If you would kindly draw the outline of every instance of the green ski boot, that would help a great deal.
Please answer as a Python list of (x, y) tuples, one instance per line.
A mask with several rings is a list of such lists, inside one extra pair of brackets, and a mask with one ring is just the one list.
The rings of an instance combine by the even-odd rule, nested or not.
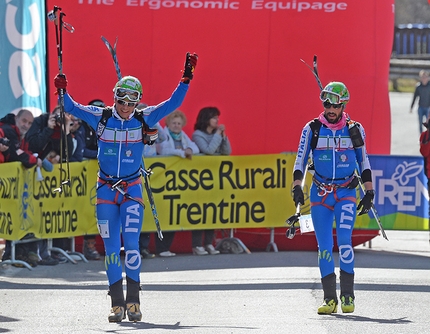
[(340, 296), (341, 304), (341, 308), (343, 313), (350, 313), (354, 312), (355, 308), (354, 299), (355, 301), (354, 290), (354, 275), (341, 270), (340, 273), (340, 284), (341, 292)]
[(322, 284), (324, 293), (324, 300), (322, 305), (318, 309), (317, 313), (322, 315), (327, 314), (337, 313), (337, 309), (338, 301), (336, 295), (336, 275), (333, 273), (326, 276), (321, 279)]
[(344, 295), (342, 296), (341, 297), (341, 308), (343, 313), (353, 313), (355, 308), (354, 302), (354, 298), (349, 295)]

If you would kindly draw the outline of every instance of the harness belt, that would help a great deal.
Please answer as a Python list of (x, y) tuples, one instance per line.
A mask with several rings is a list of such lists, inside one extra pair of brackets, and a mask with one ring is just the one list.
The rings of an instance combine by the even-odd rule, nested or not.
[(354, 175), (354, 173), (348, 176), (342, 178), (338, 178), (330, 179), (332, 178), (327, 178), (320, 174), (315, 170), (314, 165), (312, 169), (320, 178), (327, 180), (337, 181), (342, 180), (351, 180), (351, 179)]
[[(127, 181), (132, 180), (141, 176), (140, 169), (140, 167), (138, 170), (128, 175), (122, 177), (121, 179)], [(99, 180), (106, 182), (111, 180), (104, 180), (100, 174), (102, 174), (109, 179), (114, 179), (116, 178), (117, 180), (120, 179), (115, 177), (116, 176), (110, 175), (108, 174), (101, 169), (99, 165)], [(115, 180), (114, 182), (116, 182)]]
[(141, 183), (141, 181), (139, 178), (134, 180), (133, 182), (128, 182), (121, 179), (119, 180), (104, 180), (100, 178), (97, 180), (104, 183), (98, 188), (100, 188), (106, 184), (110, 186), (112, 191), (117, 191), (127, 199), (134, 201), (140, 204), (145, 208), (144, 202), (139, 199), (134, 198), (130, 195), (123, 189), (125, 189), (130, 186), (132, 186)]
[(354, 189), (357, 185), (356, 180), (356, 176), (352, 174), (346, 182), (339, 184), (329, 184), (323, 183), (319, 181), (314, 177), (316, 176), (313, 177), (313, 181), (319, 190), (318, 195), (319, 196), (324, 196), (329, 193), (331, 193), (335, 190), (339, 188), (345, 188)]

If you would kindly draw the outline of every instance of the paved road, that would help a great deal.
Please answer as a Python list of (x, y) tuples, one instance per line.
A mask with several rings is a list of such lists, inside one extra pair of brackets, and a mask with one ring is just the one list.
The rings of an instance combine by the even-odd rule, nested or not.
[(394, 92), (390, 94), (391, 120), (391, 128), (392, 132), (391, 141), (391, 155), (421, 156), (419, 150), (419, 140), (418, 119), (417, 106), (415, 106), (412, 113), (410, 113), (410, 105), (412, 101), (413, 93), (402, 93)]
[[(141, 297), (143, 316), (142, 322), (136, 323), (124, 322), (117, 324), (109, 324), (106, 319), (110, 304), (107, 294), (107, 283), (102, 261), (80, 262), (75, 265), (69, 263), (51, 267), (39, 266), (32, 271), (0, 265), (0, 333), (134, 333), (141, 330), (150, 333), (378, 333), (429, 333), (430, 321), (428, 306), (430, 302), (430, 249), (428, 232), (387, 231), (390, 242), (378, 237), (372, 240), (370, 249), (368, 244), (356, 247), (356, 310), (353, 314), (317, 315), (316, 310), (323, 298), (315, 252), (298, 252), (260, 253), (198, 257), (187, 254), (169, 258), (157, 258), (144, 261), (141, 276), (143, 287)], [(417, 121), (408, 111), (411, 95), (395, 93), (391, 95), (393, 109), (393, 154), (404, 155), (419, 155)]]
[(430, 252), (427, 232), (411, 232), (387, 231), (390, 241), (378, 237), (372, 241), (372, 249), (362, 245), (356, 248), (356, 311), (352, 314), (339, 313), (331, 316), (320, 316), (315, 313), (323, 297), (315, 252), (298, 252), (260, 253), (198, 257), (191, 255), (179, 255), (174, 258), (157, 258), (144, 261), (141, 277), (143, 288), (141, 295), (143, 319), (140, 323), (123, 322), (119, 324), (109, 324), (106, 319), (109, 306), (104, 268), (102, 261), (93, 261), (89, 263), (63, 264), (53, 267), (39, 266), (32, 271), (6, 266), (0, 268), (0, 332), (21, 333), (133, 333), (140, 329), (150, 333), (364, 333), (426, 333), (430, 327), (428, 308), (430, 304)]

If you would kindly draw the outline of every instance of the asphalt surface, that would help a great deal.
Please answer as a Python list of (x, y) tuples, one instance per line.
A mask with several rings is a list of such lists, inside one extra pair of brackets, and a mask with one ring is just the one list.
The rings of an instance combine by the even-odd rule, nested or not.
[[(351, 315), (339, 313), (327, 316), (318, 315), (316, 311), (323, 299), (316, 252), (254, 252), (250, 254), (203, 256), (181, 254), (171, 258), (156, 258), (143, 261), (141, 276), (142, 289), (141, 296), (142, 322), (132, 323), (126, 320), (120, 323), (108, 323), (107, 318), (110, 306), (103, 261), (96, 261), (60, 264), (56, 266), (39, 266), (31, 270), (0, 264), (0, 333), (135, 333), (143, 330), (147, 333), (389, 333), (429, 333), (430, 321), (428, 307), (430, 303), (430, 248), (428, 232), (406, 231), (387, 231), (389, 242), (379, 236), (368, 243), (355, 248), (356, 278), (355, 282), (356, 310)], [(417, 116), (408, 112), (412, 94), (394, 93), (390, 96), (392, 103), (393, 144), (391, 154), (408, 155), (418, 155), (418, 139)], [(334, 258), (338, 269), (338, 256)]]

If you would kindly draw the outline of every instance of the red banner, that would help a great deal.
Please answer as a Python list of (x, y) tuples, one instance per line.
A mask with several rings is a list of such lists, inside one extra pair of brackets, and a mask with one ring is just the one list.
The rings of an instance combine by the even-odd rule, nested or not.
[[(117, 54), (122, 75), (135, 75), (141, 80), (144, 90), (143, 102), (156, 104), (169, 97), (180, 78), (186, 51), (197, 52), (200, 58), (190, 90), (181, 109), (189, 117), (185, 130), (190, 136), (198, 111), (204, 106), (217, 106), (221, 112), (220, 122), (225, 124), (235, 155), (273, 153), (296, 151), (301, 130), (305, 123), (318, 115), (323, 110), (319, 98), (319, 89), (311, 72), (299, 59), (304, 60), (311, 65), (315, 53), (318, 57), (319, 72), (323, 85), (335, 80), (344, 82), (350, 91), (351, 99), (346, 110), (354, 120), (360, 121), (366, 129), (368, 151), (372, 154), (390, 154), (390, 111), (388, 95), (389, 61), (392, 47), (394, 24), (394, 0), (330, 1), (275, 1), (253, 0), (242, 1), (152, 0), (47, 0), (47, 10), (51, 10), (55, 4), (65, 12), (64, 20), (75, 27), (74, 34), (63, 32), (63, 69), (69, 81), (68, 90), (76, 101), (85, 104), (98, 97), (109, 104), (113, 102), (112, 89), (117, 80), (112, 58), (101, 39), (103, 35), (113, 44), (118, 36)], [(54, 24), (48, 21), (49, 77), (53, 78), (58, 71)], [(56, 99), (52, 93), (50, 102), (53, 107)]]

